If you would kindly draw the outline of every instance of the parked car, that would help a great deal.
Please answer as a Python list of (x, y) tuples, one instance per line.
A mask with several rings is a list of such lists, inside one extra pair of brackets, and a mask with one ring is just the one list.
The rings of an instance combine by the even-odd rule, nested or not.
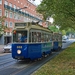
[(68, 40), (69, 39), (68, 36), (64, 35), (63, 37), (62, 35), (62, 40)]
[(12, 43), (9, 43), (3, 47), (4, 54), (5, 53), (11, 52), (12, 48)]

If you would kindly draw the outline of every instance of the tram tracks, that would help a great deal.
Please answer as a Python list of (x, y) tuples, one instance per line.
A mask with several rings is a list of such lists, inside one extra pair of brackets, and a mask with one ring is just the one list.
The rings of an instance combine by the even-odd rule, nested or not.
[(23, 68), (22, 71), (17, 73), (18, 74), (11, 74), (14, 75), (31, 75), (33, 73), (39, 68), (47, 62), (49, 61), (61, 52), (62, 51), (58, 52), (55, 52), (51, 54), (51, 55), (46, 58), (44, 58), (40, 61), (37, 61), (28, 67), (27, 66), (24, 70)]
[(40, 61), (37, 61), (33, 62), (25, 67), (21, 69), (14, 73), (10, 74), (11, 75), (30, 75), (39, 68), (47, 62), (57, 55), (62, 51), (64, 50), (62, 50), (58, 52), (53, 52), (51, 55), (46, 58), (44, 58)]
[(6, 62), (13, 60), (12, 58), (7, 58), (9, 59), (4, 59), (0, 61), (0, 64), (4, 64)]
[[(0, 75), (30, 75), (31, 74), (43, 65), (54, 57), (62, 51), (58, 51), (60, 52), (54, 52), (49, 56), (47, 58), (43, 58), (41, 61), (29, 62), (21, 62), (23, 61), (19, 62), (18, 62), (10, 58), (7, 60), (6, 61), (6, 62), (2, 64), (2, 63), (1, 61), (0, 65), (1, 63), (0, 68)], [(5, 66), (1, 66), (1, 65), (3, 65)], [(5, 65), (5, 64), (6, 64), (7, 65)]]
[(11, 59), (8, 59), (4, 61), (0, 61), (0, 70), (4, 69), (4, 68), (9, 66), (15, 63), (15, 61), (10, 58)]
[[(32, 64), (34, 63), (30, 62), (27, 63), (25, 62), (26, 63), (21, 63), (16, 61), (15, 63), (11, 65), (6, 68), (2, 69), (2, 72), (0, 69), (0, 75), (15, 75), (28, 67)], [(7, 71), (7, 72), (6, 73), (6, 71)]]
[(63, 50), (57, 52), (53, 52), (50, 56), (42, 58), (42, 60), (41, 61), (37, 61), (33, 62), (32, 61), (28, 62), (24, 61), (17, 61), (14, 59), (12, 59), (9, 55), (8, 57), (10, 58), (6, 59), (7, 58), (6, 56), (5, 60), (0, 61), (0, 75), (30, 75), (31, 74), (43, 65), (54, 57), (62, 51)]
[[(22, 68), (20, 67), (20, 69), (19, 68), (16, 72), (9, 74), (12, 75), (16, 75), (20, 73), (25, 70), (28, 70), (26, 69), (35, 63), (33, 62), (29, 62), (29, 64), (23, 65), (24, 66)], [(22, 65), (20, 65), (21, 67)]]

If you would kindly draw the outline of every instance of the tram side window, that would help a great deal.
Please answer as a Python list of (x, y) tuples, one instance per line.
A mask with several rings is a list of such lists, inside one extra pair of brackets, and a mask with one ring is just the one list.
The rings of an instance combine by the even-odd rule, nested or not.
[(49, 34), (48, 33), (48, 43), (50, 40)]
[(56, 36), (57, 35), (53, 34), (53, 41), (56, 41)]
[(56, 41), (58, 41), (59, 37), (57, 33)]
[(32, 41), (31, 31), (29, 34), (29, 42), (33, 42)]
[(36, 39), (37, 37), (37, 42), (41, 42), (41, 33), (40, 32), (36, 32), (37, 36)]
[(58, 39), (60, 42), (62, 38), (60, 34)]
[(44, 33), (42, 33), (41, 38), (41, 42), (44, 42)]
[(47, 34), (47, 42), (51, 41), (52, 39), (51, 40), (51, 35), (49, 34)]
[(49, 41), (53, 40), (52, 39), (52, 37), (49, 33)]
[(32, 42), (37, 42), (37, 37), (36, 32), (32, 32)]
[(57, 41), (57, 35), (55, 34), (53, 35), (54, 41)]
[(45, 33), (43, 34), (44, 38), (44, 42), (46, 42), (46, 34)]
[(55, 34), (55, 41), (57, 41), (57, 36)]
[(62, 35), (60, 33), (60, 40), (62, 40)]
[(60, 41), (60, 38), (58, 34), (58, 41)]
[(52, 41), (54, 41), (54, 37), (52, 33)]
[(46, 42), (48, 42), (48, 34), (46, 34)]
[(45, 39), (46, 37), (45, 42), (48, 42), (52, 40), (52, 35), (50, 34), (46, 34), (45, 37)]
[(32, 42), (41, 42), (41, 33), (39, 32), (32, 32)]
[(52, 41), (53, 35), (51, 34), (49, 35), (50, 41)]

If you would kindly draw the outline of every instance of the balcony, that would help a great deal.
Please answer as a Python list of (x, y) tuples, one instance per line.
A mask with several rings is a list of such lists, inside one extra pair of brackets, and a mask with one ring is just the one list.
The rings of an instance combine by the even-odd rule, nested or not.
[(9, 6), (4, 4), (4, 8), (5, 8), (9, 10), (14, 11), (14, 8), (13, 8)]
[(4, 4), (4, 8), (5, 8), (9, 10), (10, 10), (10, 6)]
[(26, 16), (33, 19), (37, 20), (41, 20), (42, 22), (42, 20), (36, 17), (29, 14), (25, 12), (23, 12), (17, 9), (15, 9), (9, 6), (4, 4), (4, 8), (10, 10), (14, 12), (16, 12), (23, 15), (24, 16)]

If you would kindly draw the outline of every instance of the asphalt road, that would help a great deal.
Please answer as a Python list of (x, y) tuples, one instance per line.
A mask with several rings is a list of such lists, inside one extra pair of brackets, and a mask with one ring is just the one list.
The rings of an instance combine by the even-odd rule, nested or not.
[(62, 45), (62, 49), (64, 49), (68, 47), (68, 46), (74, 42), (75, 42), (75, 39), (69, 39), (67, 40), (61, 40), (63, 41)]
[(36, 71), (43, 65), (49, 61), (61, 52), (71, 44), (74, 42), (75, 42), (75, 40), (65, 40), (62, 44), (62, 50), (57, 52), (52, 53), (51, 55), (46, 58), (44, 58), (40, 61), (32, 62), (27, 63), (25, 62), (17, 62), (16, 60), (12, 59), (11, 54), (7, 54), (7, 55), (0, 56), (0, 75), (32, 75), (30, 74), (34, 75), (32, 74)]

